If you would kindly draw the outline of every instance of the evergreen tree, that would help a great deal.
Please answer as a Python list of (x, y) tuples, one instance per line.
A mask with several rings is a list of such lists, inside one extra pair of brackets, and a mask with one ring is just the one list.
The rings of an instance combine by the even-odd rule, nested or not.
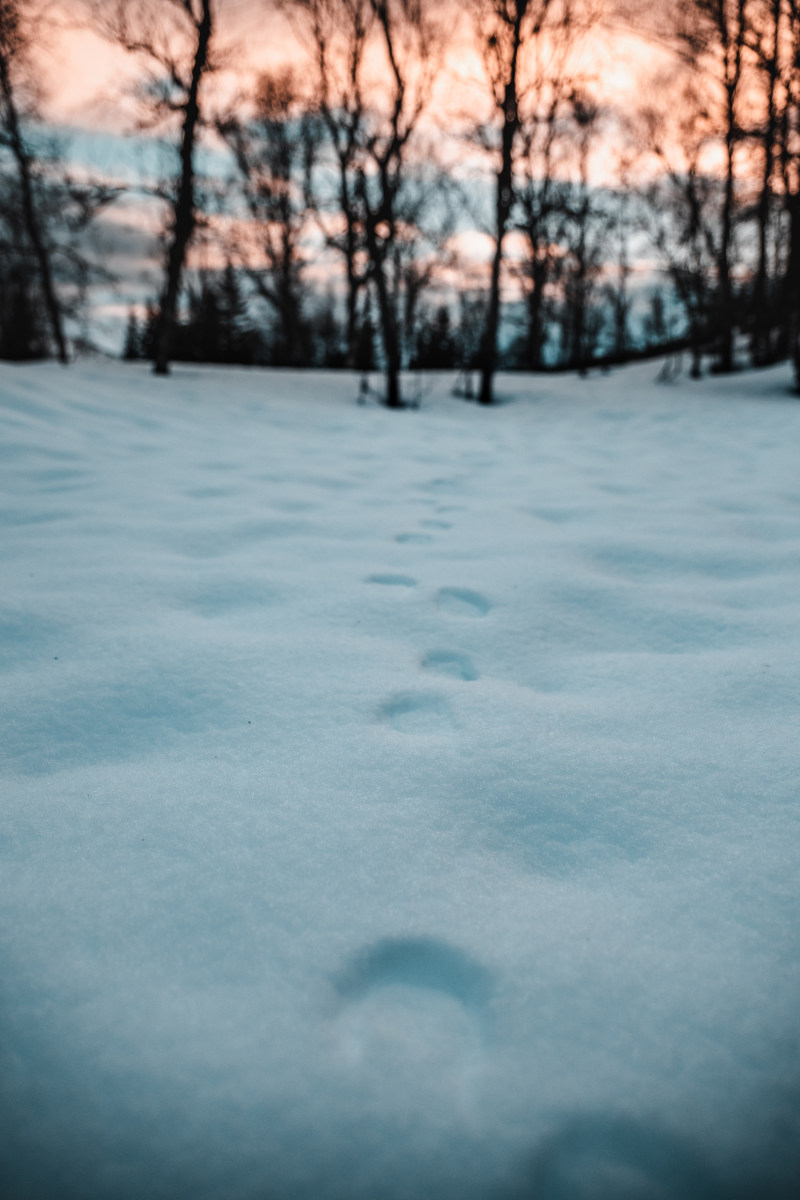
[(220, 362), (250, 364), (255, 361), (255, 351), (257, 339), (250, 320), (247, 302), (243, 294), (237, 273), (232, 264), (228, 262), (217, 286), (217, 300), (220, 322)]
[(134, 310), (130, 309), (124, 342), (123, 357), (125, 361), (136, 361), (143, 358), (143, 332)]
[(417, 337), (412, 365), (415, 369), (432, 370), (446, 370), (456, 368), (458, 356), (458, 348), (449, 310), (446, 305), (440, 305), (437, 309), (432, 319), (423, 318)]
[(47, 320), (40, 297), (29, 275), (21, 264), (12, 264), (9, 268), (5, 262), (0, 269), (0, 360), (21, 362), (47, 357), (48, 347), (46, 328)]

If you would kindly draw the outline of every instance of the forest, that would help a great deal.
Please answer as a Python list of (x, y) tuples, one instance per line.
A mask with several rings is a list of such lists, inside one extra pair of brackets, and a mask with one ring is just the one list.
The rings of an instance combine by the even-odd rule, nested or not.
[[(99, 283), (126, 291), (114, 251), (97, 254), (92, 240), (131, 191), (124, 179), (84, 168), (54, 131), (54, 102), (42, 82), (41, 53), (67, 21), (90, 32), (135, 65), (120, 119), (141, 138), (159, 138), (170, 150), (169, 166), (140, 199), (157, 213), (151, 256), (153, 290), (148, 302), (130, 301), (121, 352), (126, 359), (149, 359), (159, 375), (180, 361), (378, 371), (382, 403), (403, 408), (406, 371), (454, 370), (464, 395), (492, 405), (497, 370), (586, 372), (647, 355), (665, 355), (666, 373), (685, 361), (693, 377), (791, 359), (800, 392), (800, 3), (796, 0), (683, 0), (656, 13), (643, 3), (584, 0), (438, 0), (254, 0), (246, 5), (254, 29), (259, 13), (281, 17), (294, 40), (283, 59), (245, 56), (232, 31), (243, 5), (223, 0), (76, 0), (71, 4), (0, 0), (0, 358), (17, 362), (53, 356), (65, 364), (92, 342), (92, 303)], [(597, 57), (600, 45), (652, 65), (633, 105)]]

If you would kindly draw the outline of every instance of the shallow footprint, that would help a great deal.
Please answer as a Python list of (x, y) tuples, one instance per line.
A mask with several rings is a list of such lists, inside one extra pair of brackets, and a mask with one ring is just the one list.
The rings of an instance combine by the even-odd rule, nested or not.
[(412, 588), (417, 586), (417, 580), (411, 576), (400, 574), (384, 573), (386, 574), (375, 574), (368, 577), (366, 582), (385, 586), (393, 586), (407, 588)]
[(442, 609), (454, 615), (473, 617), (484, 617), (491, 610), (491, 605), (487, 599), (478, 592), (467, 589), (455, 588), (442, 588), (438, 593), (438, 603)]
[(474, 681), (479, 678), (479, 674), (475, 668), (469, 656), (461, 652), (444, 650), (434, 650), (427, 653), (422, 660), (421, 666), (424, 670), (466, 681)]
[(394, 729), (404, 733), (437, 733), (453, 729), (454, 725), (446, 699), (439, 695), (424, 693), (403, 693), (393, 697), (384, 704), (380, 711), (381, 715)]
[(411, 533), (403, 533), (396, 536), (395, 541), (401, 544), (430, 544), (433, 540), (431, 534), (410, 532)]

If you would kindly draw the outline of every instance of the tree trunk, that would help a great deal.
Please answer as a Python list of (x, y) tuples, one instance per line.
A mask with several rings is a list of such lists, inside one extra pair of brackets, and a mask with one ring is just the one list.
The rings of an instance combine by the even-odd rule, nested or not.
[(362, 281), (357, 271), (356, 258), (358, 243), (355, 214), (348, 181), (348, 158), (340, 158), (340, 205), (347, 224), (345, 239), (345, 257), (347, 281), (346, 314), (346, 355), (345, 364), (348, 369), (356, 369), (359, 355), (360, 333), (358, 315), (358, 304)]
[(23, 220), (35, 255), (46, 309), (59, 360), (65, 366), (69, 359), (61, 309), (54, 284), (49, 254), (40, 224), (35, 202), (30, 158), (24, 144), (9, 71), (9, 64), (4, 54), (0, 53), (0, 84), (5, 104), (8, 142), (16, 163), (21, 195)]
[(512, 32), (512, 49), (508, 76), (503, 95), (503, 124), (501, 148), (501, 163), (497, 178), (495, 242), (487, 317), (482, 349), (482, 368), (479, 403), (490, 406), (494, 401), (493, 379), (496, 368), (500, 309), (500, 282), (503, 257), (503, 244), (512, 206), (513, 192), (513, 158), (514, 146), (519, 129), (517, 85), (517, 73), (519, 53), (522, 36), (522, 25), (528, 6), (527, 2), (517, 4), (516, 20)]
[(161, 301), (156, 338), (156, 351), (154, 372), (159, 375), (168, 375), (173, 341), (178, 299), (187, 250), (195, 229), (196, 215), (194, 184), (194, 153), (198, 125), (200, 117), (199, 102), (200, 84), (208, 63), (208, 52), (213, 28), (211, 0), (203, 0), (203, 15), (197, 26), (197, 41), (188, 96), (184, 109), (184, 119), (180, 152), (181, 170), (174, 210), (170, 244), (167, 254), (165, 283)]
[(482, 349), (481, 378), (479, 402), (484, 405), (490, 405), (494, 402), (493, 383), (497, 360), (497, 347), (500, 311), (500, 282), (503, 257), (503, 244), (511, 210), (513, 145), (518, 126), (514, 80), (506, 89), (507, 101), (503, 133), (501, 167), (497, 177), (495, 247), (492, 266), (488, 309)]
[(358, 318), (358, 297), (360, 289), (360, 285), (357, 280), (351, 263), (348, 259), (347, 268), (347, 280), (346, 353), (345, 364), (348, 369), (353, 370), (357, 368), (360, 337)]
[[(487, 319), (482, 348), (481, 379), (479, 402), (484, 405), (490, 405), (494, 402), (493, 387), (493, 380), (496, 369), (500, 303), (500, 276), (503, 257), (503, 243), (507, 218), (508, 205), (503, 206), (500, 198), (502, 191), (502, 171), (498, 178), (497, 227), (495, 249), (493, 260)], [(506, 216), (502, 216), (502, 208), (506, 207)]]
[(735, 202), (735, 153), (739, 130), (737, 111), (737, 102), (741, 79), (742, 52), (745, 34), (744, 0), (737, 0), (737, 20), (735, 28), (731, 31), (724, 4), (718, 8), (718, 29), (725, 62), (726, 112), (726, 172), (718, 268), (719, 274), (719, 354), (717, 366), (721, 373), (731, 373), (734, 369), (734, 321), (731, 264)]
[(764, 63), (767, 79), (767, 111), (763, 139), (763, 152), (764, 156), (761, 186), (756, 214), (758, 229), (758, 263), (752, 298), (752, 310), (753, 328), (751, 344), (751, 356), (755, 366), (767, 365), (773, 358), (770, 342), (770, 336), (774, 314), (773, 307), (768, 301), (768, 235), (771, 212), (772, 179), (774, 163), (774, 147), (777, 123), (776, 102), (776, 92), (778, 84), (778, 64), (781, 0), (773, 0), (771, 15), (771, 29), (774, 40), (771, 57)]
[[(386, 245), (391, 245), (394, 237), (392, 210), (392, 190), (387, 181), (388, 176), (385, 161), (381, 171), (383, 204), (377, 212), (370, 209), (365, 178), (360, 179), (361, 200), (366, 214), (365, 233), (371, 273), (377, 295), (384, 359), (384, 370), (386, 382), (386, 392), (385, 403), (388, 408), (397, 409), (404, 407), (400, 386), (401, 351), (394, 299), (386, 275)], [(389, 232), (386, 238), (379, 238), (377, 228), (378, 224), (388, 224)]]
[(542, 363), (543, 335), (543, 293), (545, 272), (534, 259), (532, 275), (532, 288), (528, 296), (527, 307), (527, 365), (530, 370), (537, 371), (541, 369)]
[(722, 239), (719, 263), (719, 341), (717, 369), (722, 373), (731, 373), (734, 368), (733, 303), (730, 267), (730, 250), (732, 226), (732, 208), (726, 200), (723, 222)]
[(381, 330), (385, 364), (386, 394), (385, 401), (387, 408), (396, 409), (404, 407), (400, 386), (400, 351), (396, 317), (382, 263), (375, 260), (373, 275), (375, 282), (381, 322)]
[(794, 365), (795, 375), (795, 391), (800, 395), (800, 193), (786, 195), (786, 201), (789, 217), (789, 248), (785, 287), (787, 345)]

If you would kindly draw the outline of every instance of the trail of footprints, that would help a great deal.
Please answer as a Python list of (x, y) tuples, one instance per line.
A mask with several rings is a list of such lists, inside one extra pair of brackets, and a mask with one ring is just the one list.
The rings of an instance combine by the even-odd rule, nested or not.
[[(468, 952), (444, 940), (427, 936), (383, 937), (357, 951), (331, 980), (338, 999), (337, 1011), (362, 1035), (369, 1040), (372, 1024), (378, 1031), (386, 1025), (379, 1016), (371, 1015), (373, 1005), (397, 1005), (414, 1024), (423, 1010), (441, 1011), (444, 1020), (452, 1024), (454, 1010), (446, 1007), (455, 1004), (468, 1024), (483, 1038), (488, 1029), (488, 1013), (495, 986), (494, 975)], [(456, 729), (447, 695), (419, 689), (399, 692), (389, 698), (379, 707), (378, 718), (400, 732), (411, 735), (439, 734)], [(477, 591), (455, 587), (441, 587), (431, 599), (438, 611), (454, 622), (484, 618), (491, 609), (489, 601)], [(480, 676), (469, 654), (447, 646), (432, 648), (421, 654), (418, 661), (422, 671), (464, 682), (475, 682)], [(366, 583), (400, 591), (418, 587), (417, 579), (405, 573), (385, 572), (367, 576)], [(394, 539), (399, 544), (420, 545), (434, 541), (430, 534), (404, 533)], [(445, 530), (452, 527), (448, 521), (433, 519), (421, 522), (426, 529)]]
[[(472, 1085), (485, 1052), (490, 1063), (492, 1043), (498, 1035), (496, 997), (504, 982), (497, 973), (464, 948), (442, 938), (423, 934), (378, 937), (353, 952), (330, 978), (341, 1042), (351, 1063), (385, 1055), (385, 1070), (401, 1070), (408, 1059), (415, 1071), (430, 1054), (431, 1069), (441, 1073), (443, 1061), (435, 1039), (449, 1041), (454, 1058), (446, 1061), (456, 1091)], [(665, 1200), (697, 1200), (718, 1194), (714, 1178), (693, 1145), (655, 1126), (614, 1113), (589, 1111), (573, 1116), (537, 1145), (520, 1168), (518, 1193), (553, 1200), (575, 1195), (630, 1196), (663, 1196)], [(443, 731), (454, 726), (446, 695), (419, 690), (397, 693), (382, 704), (378, 716), (397, 730), (410, 734)], [(492, 604), (477, 590), (442, 586), (432, 598), (439, 612), (455, 622), (485, 618)], [(480, 677), (469, 655), (452, 648), (432, 648), (420, 656), (421, 670), (467, 683)], [(368, 577), (368, 583), (400, 590), (419, 586), (414, 576), (385, 572)], [(427, 528), (445, 528), (447, 523), (424, 522)], [(409, 535), (395, 539), (409, 544), (419, 540)]]
[[(406, 691), (392, 696), (380, 706), (379, 717), (400, 732), (411, 734), (439, 733), (451, 731), (456, 727), (445, 695), (421, 691)], [(456, 587), (442, 587), (436, 592), (434, 601), (438, 610), (452, 618), (471, 620), (486, 617), (492, 605), (479, 591)], [(434, 648), (423, 654), (419, 660), (422, 671), (466, 682), (477, 681), (479, 674), (469, 654), (450, 648)], [(419, 581), (407, 574), (386, 572), (370, 575), (365, 582), (385, 587), (407, 589), (415, 588)], [(396, 536), (395, 541), (402, 544), (423, 544), (434, 540), (430, 534), (404, 533)], [(421, 523), (428, 529), (446, 530), (453, 527), (448, 521), (430, 519)]]

